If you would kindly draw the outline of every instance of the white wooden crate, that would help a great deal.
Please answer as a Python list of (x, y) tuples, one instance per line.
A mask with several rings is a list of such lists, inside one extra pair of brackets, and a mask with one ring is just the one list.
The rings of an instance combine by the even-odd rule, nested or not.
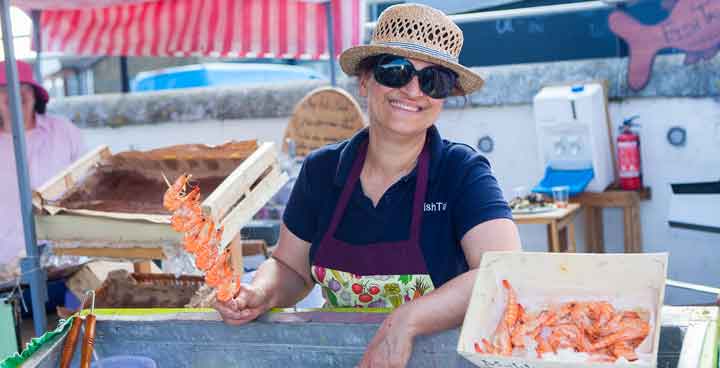
[[(667, 253), (647, 254), (591, 254), (523, 252), (485, 252), (483, 256), (457, 346), (458, 352), (479, 367), (526, 367), (549, 368), (589, 367), (656, 367), (661, 321), (661, 312), (664, 296), (668, 257)], [(651, 329), (648, 337), (636, 350), (641, 360), (629, 364), (587, 363), (542, 360), (535, 357), (523, 358), (479, 354), (475, 352), (474, 343), (490, 337), (498, 324), (505, 307), (505, 292), (500, 283), (501, 279), (507, 279), (516, 291), (520, 303), (531, 311), (535, 311), (537, 305), (565, 302), (572, 300), (607, 300), (617, 307), (627, 309), (639, 307), (649, 311)]]
[[(64, 244), (86, 247), (146, 247), (163, 246), (171, 242), (179, 243), (182, 236), (170, 227), (170, 214), (156, 214), (103, 211), (79, 208), (71, 209), (60, 206), (54, 201), (78, 185), (102, 162), (114, 156), (107, 147), (102, 146), (88, 153), (38, 189), (33, 194), (33, 202), (36, 212), (38, 240), (49, 240)], [(275, 143), (262, 143), (255, 148), (250, 155), (231, 171), (223, 181), (201, 204), (204, 213), (225, 229), (221, 246), (227, 245), (253, 216), (288, 180), (287, 175), (280, 172)], [(191, 174), (195, 163), (187, 164), (190, 160), (178, 160), (179, 165), (174, 166), (175, 171), (187, 170)], [(151, 164), (148, 170), (158, 170)], [(200, 187), (201, 191), (207, 192), (207, 188)], [(157, 200), (162, 201), (160, 194)]]

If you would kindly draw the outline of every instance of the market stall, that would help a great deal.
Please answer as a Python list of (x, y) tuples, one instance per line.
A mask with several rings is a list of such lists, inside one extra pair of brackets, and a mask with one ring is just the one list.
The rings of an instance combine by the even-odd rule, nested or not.
[[(236, 327), (226, 326), (211, 310), (155, 311), (122, 315), (121, 311), (97, 311), (98, 323), (96, 346), (98, 357), (122, 356), (129, 362), (162, 362), (174, 367), (215, 366), (266, 367), (286, 367), (288, 361), (296, 362), (298, 367), (325, 367), (352, 366), (363, 354), (365, 345), (370, 341), (385, 313), (379, 312), (368, 318), (368, 313), (354, 313), (346, 311), (273, 311), (264, 320), (247, 326), (243, 335), (237, 333)], [(717, 335), (717, 309), (704, 307), (664, 307), (657, 367), (688, 366), (714, 368), (717, 362), (712, 356), (718, 352), (713, 344)], [(471, 367), (475, 366), (457, 354), (456, 347), (460, 331), (456, 329), (420, 338), (409, 367), (446, 367), (450, 368)], [(25, 367), (57, 367), (69, 326), (61, 326), (57, 335), (51, 336), (26, 359)], [(333, 337), (324, 343), (316, 342), (310, 350), (305, 340), (308, 334)], [(131, 360), (128, 355), (141, 355), (151, 358)], [(533, 366), (528, 364), (496, 365), (497, 366)], [(197, 328), (202, 328), (205, 333), (197, 334)], [(79, 357), (79, 346), (74, 356)], [(159, 345), (168, 349), (156, 349)]]
[[(467, 314), (462, 327), (418, 338), (408, 367), (690, 367), (713, 368), (717, 366), (719, 322), (717, 307), (682, 307), (662, 306), (667, 254), (627, 255), (587, 255), (577, 254), (488, 252), (480, 267)], [(291, 362), (300, 367), (326, 367), (351, 366), (358, 361), (375, 332), (390, 310), (386, 309), (369, 309), (360, 313), (353, 309), (275, 309), (241, 328), (222, 323), (215, 311), (207, 309), (88, 309), (75, 318), (86, 318), (91, 314), (97, 317), (94, 346), (98, 359), (114, 359), (178, 367), (205, 366), (282, 367)], [(559, 346), (557, 353), (546, 351), (539, 358), (532, 349), (517, 349), (512, 356), (478, 351), (475, 343), (483, 336), (490, 336), (498, 323), (502, 322), (507, 295), (497, 278), (509, 279), (517, 293), (518, 300), (530, 314), (539, 306), (570, 300), (581, 302), (604, 300), (617, 307), (620, 315), (638, 314), (649, 323), (649, 331), (637, 348), (638, 359), (632, 362), (622, 359), (612, 362), (592, 361), (592, 355)], [(44, 337), (23, 355), (13, 358), (29, 367), (58, 366), (73, 320), (69, 320)], [(74, 360), (79, 361), (83, 347), (77, 342)], [(638, 276), (630, 280), (625, 278), (630, 269)], [(598, 272), (604, 272), (609, 277), (597, 278)]]
[[(22, 263), (23, 281), (31, 285), (36, 334), (41, 334), (46, 326), (43, 302), (46, 298), (44, 270), (40, 267), (25, 151), (25, 142), (21, 127), (22, 118), (19, 101), (17, 70), (15, 63), (9, 7), (11, 3), (27, 10), (43, 10), (35, 30), (35, 46), (42, 50), (85, 55), (182, 56), (193, 54), (220, 57), (274, 57), (334, 60), (336, 55), (344, 48), (361, 42), (362, 1), (307, 2), (290, 0), (271, 4), (259, 1), (235, 1), (209, 2), (189, 0), (185, 1), (158, 1), (114, 0), (99, 2), (26, 0), (14, 1), (4, 0), (2, 4), (2, 22), (4, 38), (4, 51), (6, 56), (10, 106), (13, 118), (13, 135), (27, 256)], [(197, 15), (196, 22), (184, 22), (184, 16), (189, 11)]]
[[(717, 308), (676, 310), (663, 306), (667, 273), (667, 254), (611, 255), (591, 255), (551, 253), (485, 252), (474, 280), (474, 287), (462, 328), (419, 338), (409, 364), (413, 366), (459, 366), (548, 367), (591, 366), (653, 367), (659, 364), (662, 354), (681, 344), (680, 358), (689, 357), (690, 366), (710, 367), (717, 365)], [(96, 310), (89, 301), (84, 311), (59, 326), (58, 330), (45, 335), (23, 355), (12, 359), (34, 366), (56, 365), (59, 355), (79, 349), (75, 355), (88, 365), (94, 349), (97, 359), (115, 359), (124, 354), (133, 355), (132, 359), (176, 366), (218, 365), (285, 366), (290, 362), (300, 366), (345, 366), (355, 364), (388, 311), (368, 309), (366, 314), (339, 310), (307, 311), (273, 311), (242, 327), (232, 328), (220, 323), (215, 312), (208, 310)], [(262, 178), (241, 182), (223, 181), (209, 197), (202, 199), (186, 193), (171, 200), (181, 204), (169, 206), (163, 197), (164, 208), (177, 216), (190, 196), (191, 215), (184, 222), (212, 220), (216, 224), (236, 225), (241, 220), (228, 221), (240, 200), (247, 197), (243, 183), (250, 189)], [(117, 208), (112, 206), (114, 198), (86, 198), (74, 191), (74, 185), (88, 183), (65, 174), (38, 194), (36, 204), (49, 218), (67, 213), (90, 216)], [(327, 292), (337, 291), (340, 298), (341, 283), (348, 284), (346, 276), (322, 267), (313, 270), (319, 279), (329, 280)], [(384, 283), (382, 291), (389, 301), (403, 301), (398, 283), (410, 284), (411, 277), (402, 274), (396, 283)], [(351, 292), (370, 300), (382, 290), (377, 286), (352, 284)], [(56, 240), (71, 242), (96, 239), (78, 239), (62, 233), (64, 225), (47, 232)], [(153, 241), (115, 234), (112, 242), (141, 243)], [(81, 347), (75, 348), (72, 338), (77, 336), (81, 322), (86, 325)], [(416, 278), (409, 291), (422, 296), (426, 286)], [(139, 207), (143, 216), (153, 215), (153, 205), (143, 202)], [(225, 244), (237, 233), (236, 226), (227, 226), (231, 231), (217, 243)], [(236, 277), (227, 269), (224, 257), (220, 269), (225, 277)], [(148, 170), (151, 176), (157, 176), (158, 163), (151, 163)], [(198, 257), (205, 248), (186, 243)], [(564, 215), (571, 216), (579, 209), (571, 204)], [(167, 185), (179, 192), (184, 183)], [(679, 337), (676, 326), (688, 326)], [(56, 195), (46, 189), (61, 187)], [(112, 160), (107, 154), (96, 161)], [(83, 178), (94, 177), (84, 170)], [(97, 194), (101, 191), (90, 189), (88, 193)], [(124, 219), (111, 214), (111, 220)], [(126, 220), (137, 220), (132, 214)], [(204, 183), (205, 190), (213, 185)]]

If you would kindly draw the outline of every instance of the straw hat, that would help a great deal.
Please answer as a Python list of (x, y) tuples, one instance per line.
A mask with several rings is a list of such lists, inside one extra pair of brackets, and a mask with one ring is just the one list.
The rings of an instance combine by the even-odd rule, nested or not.
[(473, 71), (459, 64), (458, 59), (463, 43), (463, 35), (461, 30), (449, 17), (439, 10), (424, 5), (414, 4), (402, 4), (389, 7), (379, 16), (370, 44), (357, 46), (346, 49), (340, 56), (340, 66), (347, 75), (359, 75), (358, 65), (364, 59), (371, 56), (382, 54), (392, 54), (421, 60), (448, 68), (458, 74), (458, 82), (464, 93), (468, 94), (480, 88), (483, 84), (483, 79)]

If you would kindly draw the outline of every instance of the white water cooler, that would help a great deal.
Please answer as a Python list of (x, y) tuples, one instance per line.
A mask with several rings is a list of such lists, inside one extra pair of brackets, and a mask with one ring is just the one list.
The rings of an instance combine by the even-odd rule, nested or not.
[(606, 100), (602, 86), (596, 83), (580, 85), (544, 87), (534, 98), (534, 111), (540, 159), (545, 169), (543, 179), (532, 191), (548, 194), (552, 192), (551, 188), (555, 186), (569, 186), (571, 195), (585, 191), (602, 192), (615, 181), (607, 121)]

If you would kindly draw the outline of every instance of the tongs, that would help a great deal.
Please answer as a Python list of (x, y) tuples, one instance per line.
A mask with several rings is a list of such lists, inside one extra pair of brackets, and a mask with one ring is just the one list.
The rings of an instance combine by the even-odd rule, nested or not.
[(94, 315), (95, 299), (95, 293), (92, 289), (86, 292), (80, 307), (83, 307), (89, 293), (91, 296), (91, 306), (90, 311), (86, 316), (82, 317), (79, 313), (74, 319), (64, 345), (60, 361), (60, 368), (69, 368), (71, 362), (73, 358), (83, 319), (85, 322), (85, 333), (81, 347), (81, 357), (80, 368), (90, 368), (90, 364), (93, 351), (95, 336), (96, 316)]

